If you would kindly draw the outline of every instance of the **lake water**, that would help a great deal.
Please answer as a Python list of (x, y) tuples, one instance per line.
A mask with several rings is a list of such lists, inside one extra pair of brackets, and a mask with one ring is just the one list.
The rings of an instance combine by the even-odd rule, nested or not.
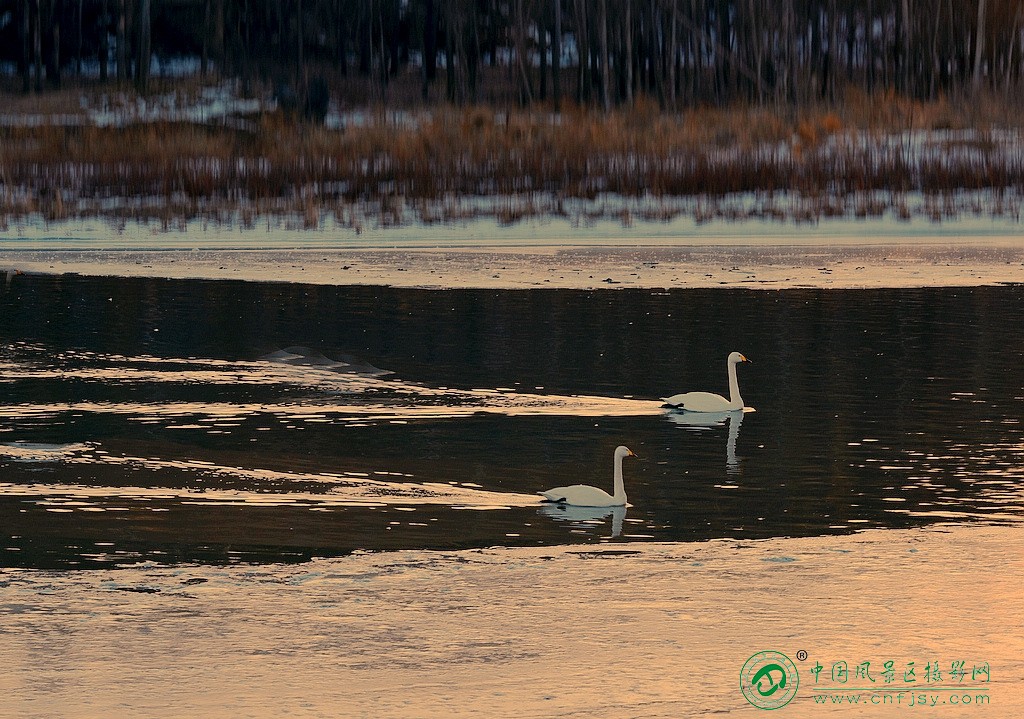
[[(947, 522), (1009, 523), (1024, 518), (1024, 286), (870, 291), (619, 290), (451, 291), (61, 276), (18, 276), (0, 290), (0, 567), (73, 568), (149, 562), (286, 562), (379, 549), (451, 549), (495, 546), (809, 536)], [(625, 511), (566, 511), (537, 505), (537, 490), (579, 482), (611, 489), (612, 451), (621, 443), (641, 455), (624, 466), (630, 505)], [(691, 389), (727, 392), (725, 357), (736, 349), (753, 361), (738, 368), (747, 413), (714, 418), (709, 427), (660, 407), (659, 397)]]

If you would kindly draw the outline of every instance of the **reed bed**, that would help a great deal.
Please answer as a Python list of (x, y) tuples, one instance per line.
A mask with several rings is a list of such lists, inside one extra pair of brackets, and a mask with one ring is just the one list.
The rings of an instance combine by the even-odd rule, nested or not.
[[(303, 226), (317, 227), (327, 218), (344, 227), (462, 220), (486, 215), (507, 223), (538, 215), (571, 215), (580, 206), (583, 218), (600, 210), (627, 223), (640, 219), (668, 219), (687, 213), (696, 220), (762, 218), (811, 221), (824, 217), (922, 214), (936, 220), (976, 208), (979, 200), (963, 201), (964, 192), (991, 196), (981, 210), (1014, 218), (1019, 211), (1016, 191), (1024, 185), (1024, 141), (1017, 127), (959, 122), (950, 107), (893, 102), (879, 107), (853, 105), (847, 118), (831, 109), (794, 115), (753, 109), (699, 110), (671, 116), (642, 101), (632, 111), (607, 115), (577, 110), (498, 112), (485, 107), (423, 111), (400, 123), (382, 111), (357, 124), (339, 120), (334, 129), (297, 123), (275, 113), (204, 123), (161, 121), (102, 127), (85, 124), (8, 124), (0, 129), (0, 217), (6, 223), (37, 215), (49, 220), (91, 216), (155, 220), (170, 228), (194, 218), (248, 225), (264, 217), (299, 218)], [(909, 210), (907, 197), (922, 198)]]

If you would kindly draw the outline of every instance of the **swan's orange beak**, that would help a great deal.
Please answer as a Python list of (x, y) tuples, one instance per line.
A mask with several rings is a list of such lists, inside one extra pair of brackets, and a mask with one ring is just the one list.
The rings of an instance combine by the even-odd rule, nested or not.
[(740, 358), (742, 362), (751, 362), (750, 360), (743, 355), (741, 353)]
[(631, 457), (639, 458), (639, 456), (631, 450), (629, 450), (629, 455), (627, 456), (633, 456)]

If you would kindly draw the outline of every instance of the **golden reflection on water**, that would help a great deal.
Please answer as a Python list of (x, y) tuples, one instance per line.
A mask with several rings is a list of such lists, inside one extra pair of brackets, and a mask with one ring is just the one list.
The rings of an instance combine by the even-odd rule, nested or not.
[[(5, 710), (18, 717), (53, 710), (70, 719), (127, 714), (166, 717), (374, 716), (663, 717), (756, 714), (740, 694), (737, 678), (745, 659), (762, 650), (779, 650), (794, 660), (799, 673), (798, 695), (783, 711), (787, 717), (847, 716), (888, 717), (905, 714), (913, 691), (940, 698), (928, 717), (1022, 716), (1024, 706), (1017, 679), (1024, 673), (1024, 602), (1024, 535), (1019, 527), (946, 526), (921, 530), (879, 530), (839, 537), (635, 545), (627, 551), (605, 547), (496, 548), (470, 551), (366, 553), (296, 565), (143, 567), (85, 572), (0, 572), (0, 612), (5, 617), (0, 680)], [(856, 708), (822, 708), (815, 700), (826, 688), (846, 693), (829, 675), (839, 661), (853, 669), (868, 661), (875, 682)], [(955, 660), (967, 663), (963, 681), (926, 682), (924, 666), (935, 661), (946, 670)], [(953, 687), (958, 696), (988, 696), (988, 705), (968, 708), (948, 704), (951, 694), (934, 687)], [(869, 698), (896, 688), (903, 693), (903, 707), (872, 705)], [(899, 669), (895, 685), (885, 683), (880, 672), (888, 660)], [(971, 668), (988, 664), (990, 674), (972, 677)], [(918, 667), (912, 684), (903, 678), (909, 664)]]

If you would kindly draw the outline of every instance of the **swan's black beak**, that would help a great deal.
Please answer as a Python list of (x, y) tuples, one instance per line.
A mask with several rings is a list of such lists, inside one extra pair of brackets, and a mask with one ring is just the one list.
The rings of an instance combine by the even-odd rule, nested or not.
[(750, 360), (743, 355), (741, 355), (741, 361), (749, 363), (752, 363), (751, 360)]

